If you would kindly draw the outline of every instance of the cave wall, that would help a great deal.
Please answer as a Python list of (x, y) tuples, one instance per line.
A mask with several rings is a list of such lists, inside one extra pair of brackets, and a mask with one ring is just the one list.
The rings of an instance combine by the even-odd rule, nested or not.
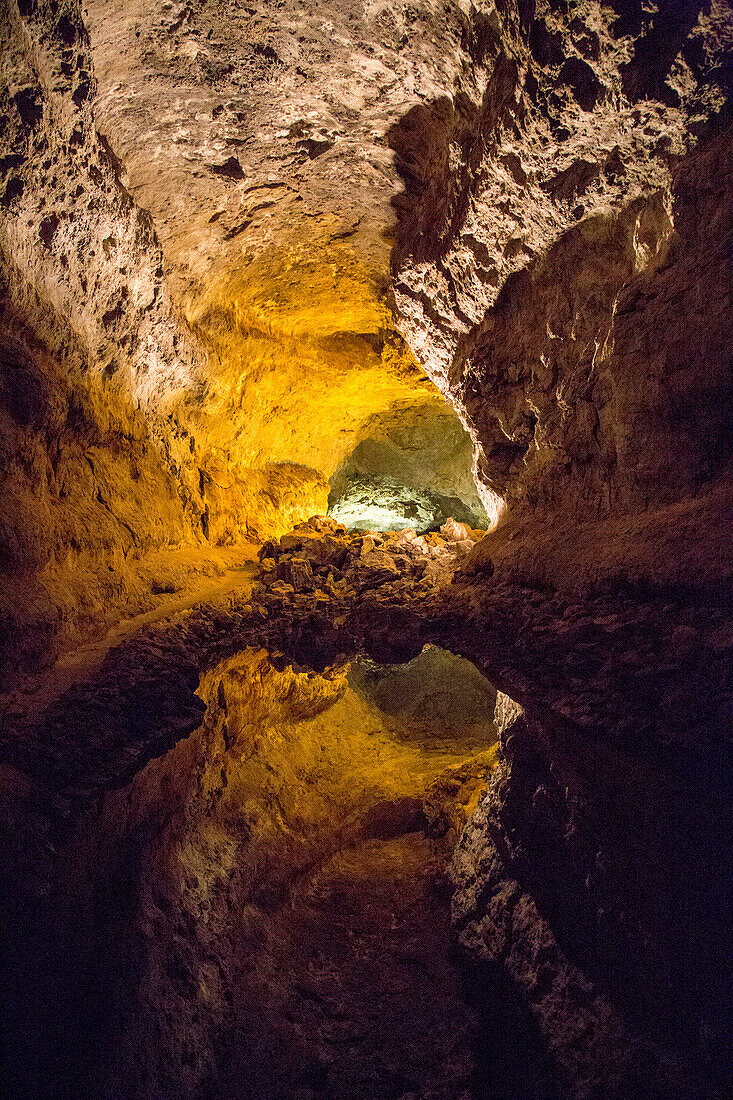
[(454, 401), (476, 445), (476, 472), (500, 525), (479, 544), (445, 604), (456, 650), (470, 657), (528, 711), (506, 739), (503, 765), (460, 842), (455, 864), (454, 922), (464, 949), (485, 965), (487, 983), (497, 967), (521, 990), (551, 1054), (560, 1095), (572, 1097), (691, 1097), (723, 1094), (726, 1002), (718, 966), (725, 905), (719, 879), (726, 825), (722, 802), (730, 700), (727, 691), (730, 554), (723, 548), (731, 513), (727, 416), (731, 379), (726, 337), (731, 305), (725, 255), (730, 243), (730, 145), (726, 64), (733, 20), (725, 4), (500, 4), (474, 12), (476, 85), (411, 110), (390, 135), (406, 188), (395, 200), (398, 221), (392, 271), (401, 331), (431, 377)]
[(468, 956), (508, 974), (536, 1020), (551, 1059), (561, 1097), (640, 1098), (652, 1095), (680, 1099), (724, 1095), (727, 1070), (727, 990), (719, 960), (724, 949), (725, 907), (719, 884), (720, 867), (726, 863), (727, 829), (718, 809), (723, 787), (720, 773), (700, 766), (694, 778), (643, 751), (630, 751), (607, 742), (589, 742), (566, 730), (549, 733), (546, 723), (522, 719), (507, 731), (502, 762), (487, 793), (461, 837), (453, 865), (453, 926)]
[(425, 369), (456, 403), (477, 443), (478, 472), (498, 506), (602, 515), (679, 497), (710, 480), (726, 457), (723, 409), (730, 384), (724, 334), (730, 303), (724, 260), (729, 152), (723, 132), (729, 89), (725, 63), (731, 31), (727, 5), (661, 3), (655, 11), (632, 5), (504, 3), (473, 10), (474, 87), (414, 108), (390, 133), (406, 189), (396, 200), (398, 226), (393, 265), (400, 326)]
[[(326, 509), (326, 481), (367, 433), (369, 421), (383, 422), (393, 407), (436, 402), (435, 391), (395, 331), (389, 303), (390, 199), (399, 182), (386, 136), (390, 125), (415, 99), (449, 85), (467, 58), (461, 41), (466, 18), (458, 4), (409, 10), (402, 4), (317, 6), (256, 4), (246, 7), (219, 0), (200, 6), (106, 2), (87, 5), (87, 22), (100, 86), (95, 108), (98, 124), (124, 164), (129, 192), (151, 213), (160, 238), (170, 287), (209, 348), (210, 395), (195, 413), (197, 438), (208, 441), (202, 470), (212, 538), (236, 539), (244, 516), (261, 535), (280, 533), (292, 522)], [(243, 487), (252, 481), (265, 483), (255, 501), (249, 501)], [(293, 487), (281, 520), (277, 514), (284, 483)]]
[(476, 528), (486, 526), (487, 519), (472, 476), (473, 451), (470, 438), (452, 409), (433, 400), (419, 405), (395, 408), (372, 418), (364, 427), (362, 440), (330, 479), (329, 510), (334, 516), (348, 504), (359, 520), (359, 510), (368, 513), (370, 505), (379, 503), (394, 510), (393, 526), (403, 519), (402, 526), (420, 527), (409, 515), (409, 502), (424, 502), (427, 515), (437, 521), (426, 525), (438, 526), (451, 516)]
[(58, 634), (104, 617), (104, 606), (113, 607), (126, 599), (128, 563), (151, 549), (200, 542), (202, 505), (190, 459), (191, 441), (172, 407), (183, 389), (201, 387), (201, 347), (175, 311), (164, 283), (161, 252), (148, 214), (136, 207), (120, 182), (119, 163), (95, 130), (92, 108), (95, 87), (86, 33), (76, 4), (44, 5), (6, 4), (2, 12), (3, 188), (0, 248), (2, 279), (2, 549), (4, 649), (25, 660), (46, 655)]
[[(432, 399), (432, 387), (396, 333), (383, 298), (389, 243), (374, 225), (356, 247), (339, 212), (303, 215), (293, 233), (292, 188), (272, 188), (266, 163), (253, 187), (214, 170), (165, 165), (148, 117), (125, 112), (126, 97), (116, 95), (122, 116), (110, 117), (107, 90), (114, 71), (102, 42), (93, 52), (78, 2), (13, 2), (2, 13), (3, 86), (2, 221), (2, 542), (4, 662), (10, 676), (20, 663), (46, 661), (56, 650), (114, 617), (152, 604), (146, 557), (155, 552), (176, 549), (179, 575), (195, 577), (206, 547), (264, 538), (326, 508), (329, 477), (358, 442), (366, 420), (396, 404)], [(233, 188), (246, 209), (259, 210), (251, 235), (242, 236), (224, 213)], [(176, 71), (169, 66), (156, 109), (177, 103)], [(201, 222), (219, 253), (203, 262), (195, 239)], [(290, 201), (274, 205), (283, 215), (272, 231), (262, 221), (272, 194)], [(210, 124), (217, 126), (222, 89), (213, 81)], [(143, 187), (135, 172), (157, 167), (153, 186)], [(374, 187), (365, 197), (366, 217), (374, 219)], [(390, 184), (370, 170), (383, 201)], [(243, 135), (251, 135), (252, 118), (239, 120)], [(105, 4), (105, 28), (115, 30), (116, 24)], [(247, 221), (244, 210), (231, 210), (235, 221)], [(133, 91), (138, 74), (127, 72), (128, 86)], [(323, 180), (312, 200), (323, 203)]]
[[(724, 85), (731, 13), (723, 3), (488, 3), (419, 9), (417, 19), (388, 4), (352, 38), (345, 9), (330, 53), (311, 40), (307, 110), (281, 127), (279, 95), (290, 96), (301, 60), (288, 25), (258, 23), (245, 57), (234, 60), (222, 4), (214, 28), (189, 9), (155, 7), (156, 23), (134, 4), (90, 5), (103, 101), (94, 108), (91, 56), (77, 5), (12, 0), (3, 10), (2, 307), (4, 636), (16, 657), (42, 656), (55, 634), (130, 597), (130, 562), (153, 548), (276, 533), (324, 501), (329, 477), (387, 409), (424, 399), (428, 387), (416, 359), (456, 407), (473, 438), (479, 491), (499, 526), (472, 553), (464, 572), (442, 597), (405, 610), (368, 602), (334, 626), (306, 607), (297, 636), (304, 660), (314, 664), (356, 645), (383, 660), (433, 640), (471, 658), (527, 711), (505, 739), (502, 767), (465, 833), (456, 862), (455, 925), (464, 948), (480, 963), (505, 969), (533, 1012), (564, 1094), (574, 1097), (706, 1096), (718, 1087), (724, 992), (720, 985), (723, 750), (729, 726), (727, 593), (730, 585), (724, 408), (730, 385), (724, 349), (730, 283), (723, 261), (730, 200)], [(118, 774), (117, 727), (99, 730), (89, 720), (87, 770), (75, 801), (110, 781), (93, 750)], [(180, 718), (197, 663), (171, 646), (171, 740), (192, 727)], [(395, 201), (394, 303), (410, 354), (393, 331), (385, 296), (391, 232), (382, 233), (399, 171), (405, 188)], [(204, 626), (197, 644), (233, 630), (232, 614)], [(68, 713), (52, 727), (57, 757), (75, 723)], [(347, 94), (356, 39), (361, 73), (353, 100)], [(123, 662), (106, 688), (119, 711), (117, 683), (132, 672)], [(194, 73), (184, 96), (175, 91), (183, 63)], [(257, 73), (252, 114), (236, 117)], [(264, 624), (250, 608), (240, 612), (253, 632)], [(334, 213), (325, 201), (336, 186), (343, 201)], [(339, 148), (350, 165), (343, 187)]]

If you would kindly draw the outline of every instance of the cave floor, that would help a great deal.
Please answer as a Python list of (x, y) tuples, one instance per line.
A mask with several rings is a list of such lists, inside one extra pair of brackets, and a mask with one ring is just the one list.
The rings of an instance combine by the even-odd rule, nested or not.
[(206, 573), (182, 569), (184, 554), (168, 554), (168, 558), (174, 559), (179, 577), (172, 592), (164, 591), (150, 597), (153, 606), (129, 618), (118, 618), (102, 636), (92, 636), (78, 644), (66, 647), (54, 663), (39, 671), (26, 674), (13, 689), (0, 695), (0, 714), (17, 721), (35, 723), (61, 697), (72, 688), (93, 680), (110, 650), (131, 638), (145, 626), (167, 620), (193, 607), (217, 601), (235, 593), (244, 600), (249, 597), (257, 571), (256, 545), (244, 543), (237, 546), (236, 550), (213, 549), (206, 555), (206, 564), (218, 572), (213, 578)]

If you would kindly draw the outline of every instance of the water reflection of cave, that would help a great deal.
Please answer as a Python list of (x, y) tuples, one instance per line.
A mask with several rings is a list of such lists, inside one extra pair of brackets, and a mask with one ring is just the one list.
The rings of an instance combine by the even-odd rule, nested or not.
[(330, 484), (329, 513), (351, 528), (382, 531), (409, 527), (421, 532), (437, 528), (450, 516), (475, 528), (487, 527), (487, 515), (477, 493), (472, 474), (472, 448), (470, 439), (455, 413), (447, 407), (433, 403), (405, 408), (395, 408), (386, 415), (375, 417), (366, 425), (362, 440), (333, 477)]
[[(108, 794), (74, 849), (73, 904), (57, 907), (64, 926), (55, 985), (61, 1005), (76, 1005), (71, 1038), (62, 1012), (51, 1028), (35, 1026), (41, 1042), (73, 1052), (61, 1086), (36, 1095), (116, 1097), (124, 1080), (128, 1097), (191, 1100), (204, 1094), (212, 1100), (304, 1100), (308, 1097), (474, 1096), (473, 1082), (481, 1067), (477, 1040), (481, 1023), (461, 965), (451, 948), (445, 870), (456, 837), (492, 778), (502, 714), (496, 690), (469, 661), (430, 644), (408, 663), (386, 666), (362, 657), (320, 673), (272, 661), (264, 650), (248, 649), (204, 673), (197, 693), (208, 706), (200, 729), (140, 771), (128, 788)], [(494, 1005), (490, 1028), (498, 1036), (510, 1023)]]

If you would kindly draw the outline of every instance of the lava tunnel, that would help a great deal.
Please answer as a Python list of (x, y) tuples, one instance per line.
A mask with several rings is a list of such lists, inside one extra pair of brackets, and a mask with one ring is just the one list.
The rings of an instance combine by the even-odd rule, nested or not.
[(8, 1100), (722, 1100), (731, 1094), (729, 935), (731, 656), (730, 276), (730, 0), (319, 0), (85, 0), (1, 0), (0, 26), (0, 1075)]
[(414, 528), (418, 534), (437, 529), (451, 518), (475, 528), (485, 528), (489, 521), (472, 477), (473, 453), (470, 438), (453, 410), (431, 404), (399, 408), (371, 418), (363, 430), (361, 440), (330, 480), (328, 513), (352, 529), (382, 531)]

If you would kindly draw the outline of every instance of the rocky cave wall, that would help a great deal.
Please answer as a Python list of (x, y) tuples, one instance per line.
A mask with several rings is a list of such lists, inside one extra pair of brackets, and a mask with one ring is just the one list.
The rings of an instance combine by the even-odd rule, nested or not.
[(535, 512), (602, 515), (639, 508), (694, 492), (713, 478), (726, 459), (725, 408), (729, 383), (725, 332), (731, 304), (723, 250), (729, 226), (728, 56), (731, 45), (730, 11), (726, 4), (664, 3), (652, 11), (637, 4), (500, 3), (475, 12), (473, 87), (413, 108), (390, 134), (406, 188), (396, 201), (399, 221), (393, 262), (395, 291), (402, 330), (425, 369), (457, 405), (478, 444), (478, 475), (497, 500)]
[[(486, 74), (480, 97), (463, 94), (416, 107), (391, 134), (404, 179), (393, 265), (401, 329), (430, 375), (454, 400), (477, 445), (477, 473), (503, 523), (478, 546), (469, 565), (485, 598), (463, 609), (484, 641), (467, 637), (463, 653), (476, 653), (495, 634), (505, 642), (484, 653), (496, 682), (527, 705), (529, 717), (515, 726), (492, 789), (463, 836), (455, 863), (454, 921), (468, 952), (509, 973), (524, 994), (552, 1051), (563, 1096), (705, 1096), (724, 1086), (726, 1000), (718, 964), (724, 904), (716, 880), (726, 844), (721, 808), (727, 721), (723, 630), (730, 583), (730, 557), (721, 540), (730, 521), (729, 450), (730, 357), (726, 339), (731, 303), (725, 256), (730, 240), (730, 148), (727, 63), (732, 17), (727, 6), (667, 4), (654, 11), (635, 5), (501, 4), (486, 15), (476, 66)], [(670, 615), (658, 658), (652, 659), (645, 621), (658, 627)], [(622, 654), (612, 642), (625, 608), (635, 623)], [(555, 665), (551, 637), (559, 640), (567, 658)], [(539, 685), (540, 668), (554, 665), (556, 678)], [(570, 625), (584, 615), (585, 638)]]
[[(58, 628), (57, 617), (83, 617), (125, 589), (124, 561), (150, 547), (197, 539), (201, 504), (181, 473), (177, 453), (191, 450), (183, 429), (165, 423), (169, 396), (201, 380), (197, 373), (198, 344), (175, 314), (164, 280), (161, 254), (149, 216), (136, 207), (119, 182), (115, 158), (95, 132), (92, 111), (94, 84), (85, 29), (76, 5), (8, 4), (2, 10), (3, 117), (2, 318), (3, 337), (2, 388), (3, 505), (2, 510), (3, 649), (19, 648), (25, 660), (46, 649)], [(158, 414), (151, 418), (147, 412), (155, 398), (163, 399)], [(43, 571), (46, 587), (36, 578)]]
[[(725, 211), (725, 137), (713, 135), (725, 98), (726, 6), (664, 5), (657, 17), (634, 7), (481, 5), (420, 11), (414, 27), (400, 4), (334, 13), (324, 32), (315, 14), (232, 13), (223, 3), (201, 9), (91, 4), (85, 26), (72, 0), (59, 7), (11, 2), (4, 15), (5, 96), (3, 253), (6, 271), (4, 372), (6, 622), (29, 656), (130, 599), (146, 600), (136, 562), (154, 547), (204, 547), (275, 534), (325, 506), (327, 483), (356, 445), (400, 410), (439, 408), (430, 385), (400, 341), (385, 297), (392, 239), (390, 202), (399, 183), (393, 286), (399, 324), (417, 359), (458, 410), (475, 442), (479, 490), (494, 519), (509, 502), (513, 515), (596, 518), (674, 501), (709, 484), (725, 460)], [(702, 284), (707, 289), (693, 325), (685, 318)], [(708, 366), (703, 379), (693, 365), (702, 354)], [(26, 594), (20, 623), (15, 590)]]
[(330, 479), (329, 513), (349, 526), (370, 526), (380, 509), (384, 510), (384, 523), (392, 528), (411, 527), (419, 531), (440, 526), (450, 517), (482, 530), (488, 521), (472, 476), (473, 454), (470, 438), (451, 408), (427, 403), (413, 408), (399, 408), (372, 418), (365, 426), (362, 440)]
[[(320, 160), (332, 140), (315, 137), (314, 104), (328, 110), (320, 82), (328, 61), (310, 75), (312, 103), (301, 96), (302, 119), (283, 131), (277, 99), (301, 79), (295, 57), (289, 70), (272, 60), (261, 30), (241, 26), (224, 3), (197, 14), (204, 24), (171, 39), (168, 6), (146, 11), (142, 37), (136, 5), (91, 7), (85, 24), (75, 0), (55, 4), (13, 1), (3, 7), (3, 371), (3, 609), (8, 663), (40, 659), (120, 610), (146, 606), (151, 594), (141, 563), (151, 551), (194, 549), (200, 557), (180, 556), (180, 569), (191, 571), (208, 546), (265, 538), (326, 507), (328, 479), (363, 436), (366, 421), (397, 408), (440, 404), (440, 399), (397, 335), (385, 299), (389, 258), (388, 203), (396, 179), (387, 143), (374, 136), (375, 165), (362, 157), (363, 123), (354, 106), (344, 106), (352, 179), (345, 191), (342, 162)], [(261, 123), (275, 147), (245, 170), (242, 147), (252, 143)], [(233, 37), (244, 31), (251, 41), (235, 66)], [(231, 103), (246, 90), (248, 109), (233, 115)], [(418, 43), (408, 68), (419, 73), (424, 48)], [(444, 68), (433, 40), (425, 63)], [(383, 104), (375, 109), (374, 126), (387, 127)], [(180, 96), (182, 73), (188, 73), (190, 97)], [(333, 89), (342, 87), (343, 75), (331, 74)]]
[[(489, 791), (462, 834), (454, 863), (454, 929), (469, 958), (479, 961), (482, 986), (495, 992), (497, 975), (507, 976), (535, 1020), (560, 1096), (621, 1098), (655, 1096), (684, 1100), (725, 1094), (727, 980), (721, 960), (728, 921), (721, 868), (727, 865), (727, 766), (730, 704), (730, 554), (718, 559), (714, 542), (702, 541), (700, 519), (679, 508), (670, 517), (694, 543), (696, 570), (686, 576), (655, 569), (659, 559), (620, 558), (619, 550), (647, 524), (653, 540), (675, 547), (653, 511), (625, 530), (602, 580), (566, 567), (562, 585), (525, 575), (505, 556), (490, 575), (485, 558), (479, 574), (460, 571), (460, 543), (455, 543), (452, 584), (429, 582), (420, 550), (406, 533), (377, 539), (352, 537), (350, 563), (315, 567), (309, 584), (296, 583), (295, 565), (337, 559), (341, 538), (305, 527), (263, 551), (280, 561), (267, 560), (253, 603), (272, 625), (289, 621), (288, 652), (319, 668), (350, 645), (384, 660), (387, 653), (403, 661), (427, 640), (467, 656), (526, 711), (503, 730), (501, 761)], [(485, 535), (479, 547), (499, 541), (500, 530)], [(442, 557), (447, 551), (428, 542), (427, 553)]]
[[(89, 4), (87, 20), (99, 82), (97, 121), (124, 163), (131, 195), (152, 214), (163, 247), (167, 280), (209, 347), (210, 396), (201, 411), (199, 432), (211, 443), (202, 478), (212, 514), (210, 525), (217, 537), (237, 537), (237, 487), (264, 467), (273, 483), (292, 485), (288, 520), (325, 509), (325, 484), (360, 441), (402, 415), (429, 416), (441, 407), (439, 399), (395, 332), (388, 295), (393, 216), (389, 203), (399, 183), (388, 139), (389, 128), (416, 100), (450, 87), (469, 62), (467, 17), (459, 4), (411, 9), (404, 4), (332, 5), (326, 13), (317, 8), (254, 4), (245, 9), (224, 0), (202, 6), (172, 6), (157, 0), (153, 6), (135, 3)], [(251, 528), (267, 535), (285, 527), (276, 521), (265, 531), (269, 503), (265, 494), (249, 508)]]
[[(725, 267), (730, 205), (726, 61), (733, 22), (726, 3), (542, 2), (336, 7), (331, 14), (261, 6), (89, 3), (90, 47), (77, 4), (12, 0), (3, 7), (2, 380), (4, 635), (16, 659), (43, 655), (54, 635), (130, 598), (133, 560), (152, 548), (275, 534), (324, 505), (328, 479), (362, 440), (401, 409), (441, 407), (415, 360), (455, 405), (475, 446), (477, 486), (497, 526), (442, 595), (337, 597), (260, 603), (240, 610), (250, 637), (283, 614), (296, 616), (287, 643), (315, 668), (354, 650), (403, 659), (429, 640), (468, 656), (526, 710), (504, 737), (502, 764), (461, 840), (454, 866), (456, 932), (488, 980), (498, 967), (522, 993), (551, 1057), (558, 1090), (572, 1098), (723, 1095), (722, 903), (724, 752), (729, 723), (729, 491), (726, 484), (730, 281)], [(175, 740), (198, 720), (187, 699), (204, 661), (173, 644), (159, 652), (177, 667), (171, 709), (151, 716)], [(117, 774), (120, 731), (139, 733), (115, 691), (133, 669), (122, 662), (107, 695), (116, 701), (114, 732), (88, 740)], [(198, 646), (237, 629), (234, 613), (202, 626)], [(388, 293), (411, 355), (395, 332)]]

